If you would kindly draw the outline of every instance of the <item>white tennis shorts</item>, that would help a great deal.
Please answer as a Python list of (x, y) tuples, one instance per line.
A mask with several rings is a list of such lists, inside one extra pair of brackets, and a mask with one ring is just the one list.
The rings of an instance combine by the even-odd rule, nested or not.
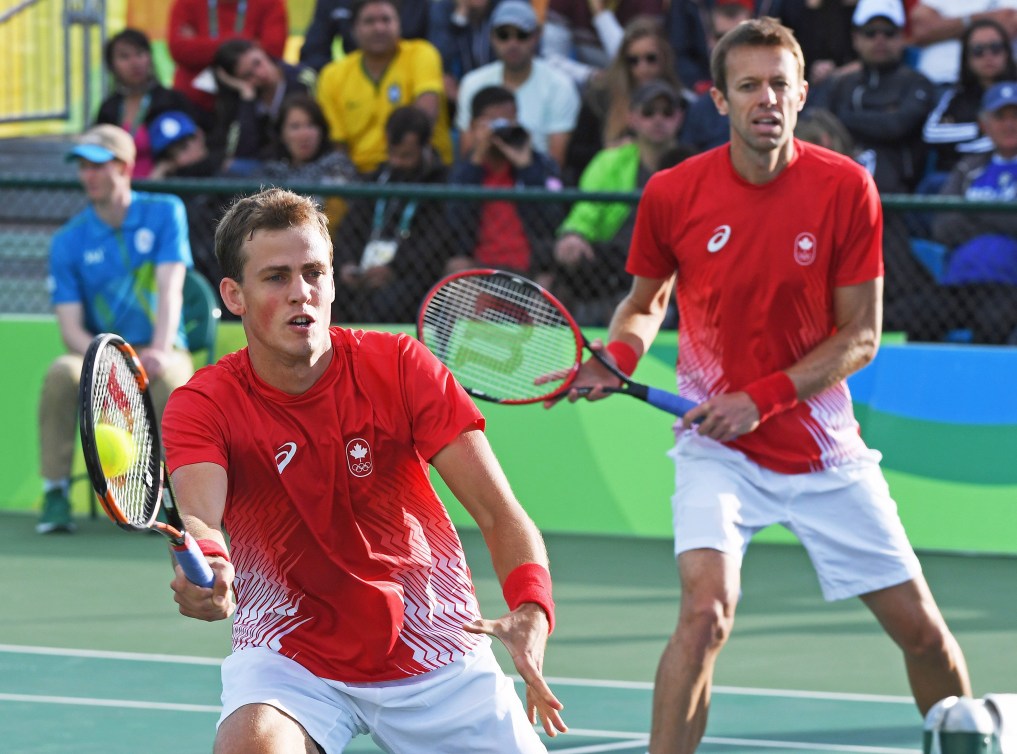
[(355, 735), (368, 734), (382, 750), (393, 754), (486, 753), (546, 754), (546, 749), (529, 720), (510, 679), (501, 671), (488, 642), (443, 668), (402, 680), (372, 684), (349, 684), (321, 679), (296, 662), (266, 648), (250, 648), (228, 655), (222, 666), (222, 713), (218, 724), (243, 705), (257, 703), (270, 704), (296, 719), (327, 754), (340, 754)]
[(675, 463), (676, 484), (672, 504), (676, 556), (688, 550), (707, 548), (735, 556), (740, 562), (753, 535), (771, 524), (781, 524), (795, 534), (804, 546), (816, 570), (825, 600), (831, 601), (852, 597), (909, 581), (921, 573), (921, 566), (908, 540), (878, 463), (882, 456), (875, 450), (849, 464), (813, 473), (783, 474), (759, 466), (737, 451), (692, 432), (684, 432), (669, 453)]

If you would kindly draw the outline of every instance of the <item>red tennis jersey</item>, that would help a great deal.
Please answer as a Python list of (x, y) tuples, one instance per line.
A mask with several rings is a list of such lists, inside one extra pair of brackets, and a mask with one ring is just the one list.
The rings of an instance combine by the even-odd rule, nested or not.
[[(795, 140), (795, 158), (772, 182), (756, 186), (739, 177), (732, 164), (727, 144), (654, 175), (646, 185), (639, 207), (627, 268), (632, 275), (664, 279), (677, 272), (675, 293), (679, 311), (680, 347), (677, 370), (679, 392), (698, 403), (719, 394), (737, 391), (759, 378), (791, 366), (835, 331), (833, 288), (863, 283), (882, 276), (882, 210), (874, 183), (862, 167), (840, 154)], [(864, 452), (847, 385), (843, 381), (800, 404), (763, 422), (755, 431), (727, 443), (762, 466), (784, 473), (803, 473), (837, 465)]]
[(320, 677), (348, 682), (375, 682), (413, 676), (451, 663), (484, 640), (461, 629), (480, 614), (461, 542), (428, 477), (428, 460), (465, 430), (484, 427), (484, 419), (467, 394), (425, 347), (408, 335), (331, 329), (334, 356), (325, 374), (306, 393), (290, 396), (266, 384), (254, 372), (246, 348), (196, 373), (187, 385), (174, 391), (162, 421), (170, 470), (200, 462), (213, 462), (228, 470), (228, 490), (223, 523), (230, 536), (237, 605), (233, 630), (233, 651), (261, 645), (293, 659)]

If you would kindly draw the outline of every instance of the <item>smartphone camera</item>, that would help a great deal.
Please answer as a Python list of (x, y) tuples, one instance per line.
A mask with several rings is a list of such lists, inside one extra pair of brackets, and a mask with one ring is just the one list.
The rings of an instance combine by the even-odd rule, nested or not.
[(503, 141), (507, 145), (514, 148), (522, 147), (529, 141), (529, 135), (525, 128), (520, 125), (503, 118), (499, 118), (491, 121), (490, 126), (493, 134)]

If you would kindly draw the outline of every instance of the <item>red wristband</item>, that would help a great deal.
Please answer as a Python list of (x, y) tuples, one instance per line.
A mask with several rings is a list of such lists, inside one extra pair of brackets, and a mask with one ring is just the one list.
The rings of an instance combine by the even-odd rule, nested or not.
[(798, 403), (797, 389), (789, 376), (784, 371), (777, 371), (746, 386), (743, 390), (748, 394), (755, 404), (759, 412), (761, 422), (775, 415), (791, 409)]
[(200, 550), (205, 556), (212, 557), (220, 557), (230, 562), (229, 554), (226, 551), (218, 542), (210, 539), (200, 539), (196, 540)]
[(541, 607), (547, 615), (549, 626), (549, 634), (553, 631), (555, 622), (554, 613), (555, 606), (552, 597), (552, 587), (550, 573), (544, 566), (536, 563), (523, 563), (508, 574), (503, 585), (503, 596), (510, 610), (514, 610), (524, 603), (534, 603)]
[(639, 360), (639, 356), (633, 347), (623, 341), (612, 341), (607, 344), (605, 349), (613, 358), (619, 369), (625, 374), (631, 376), (635, 370)]

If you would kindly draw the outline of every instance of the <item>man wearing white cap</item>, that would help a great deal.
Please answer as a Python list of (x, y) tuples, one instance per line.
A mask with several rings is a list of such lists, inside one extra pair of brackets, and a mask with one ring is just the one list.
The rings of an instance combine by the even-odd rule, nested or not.
[(193, 371), (181, 317), (183, 282), (186, 268), (192, 264), (185, 210), (179, 197), (131, 191), (131, 174), (137, 154), (133, 138), (121, 128), (106, 124), (87, 130), (66, 158), (77, 162), (78, 175), (90, 204), (60, 229), (50, 244), (50, 291), (61, 336), (69, 352), (56, 359), (45, 375), (39, 411), (39, 429), (44, 497), (42, 517), (36, 527), (39, 533), (74, 531), (67, 494), (73, 456), (82, 357), (95, 334), (114, 331), (135, 346), (152, 382), (152, 394), (160, 415), (171, 390), (185, 383)]
[(473, 148), (469, 135), (471, 120), (471, 101), (477, 92), (489, 86), (503, 86), (515, 94), (518, 111), (518, 122), (529, 132), (534, 149), (552, 157), (559, 166), (563, 165), (571, 136), (579, 114), (580, 100), (575, 84), (567, 77), (536, 56), (540, 41), (540, 24), (531, 3), (522, 0), (501, 0), (491, 15), (491, 39), (497, 61), (482, 66), (464, 76), (460, 84), (456, 118), (456, 125), (461, 135), (460, 154), (466, 156)]

